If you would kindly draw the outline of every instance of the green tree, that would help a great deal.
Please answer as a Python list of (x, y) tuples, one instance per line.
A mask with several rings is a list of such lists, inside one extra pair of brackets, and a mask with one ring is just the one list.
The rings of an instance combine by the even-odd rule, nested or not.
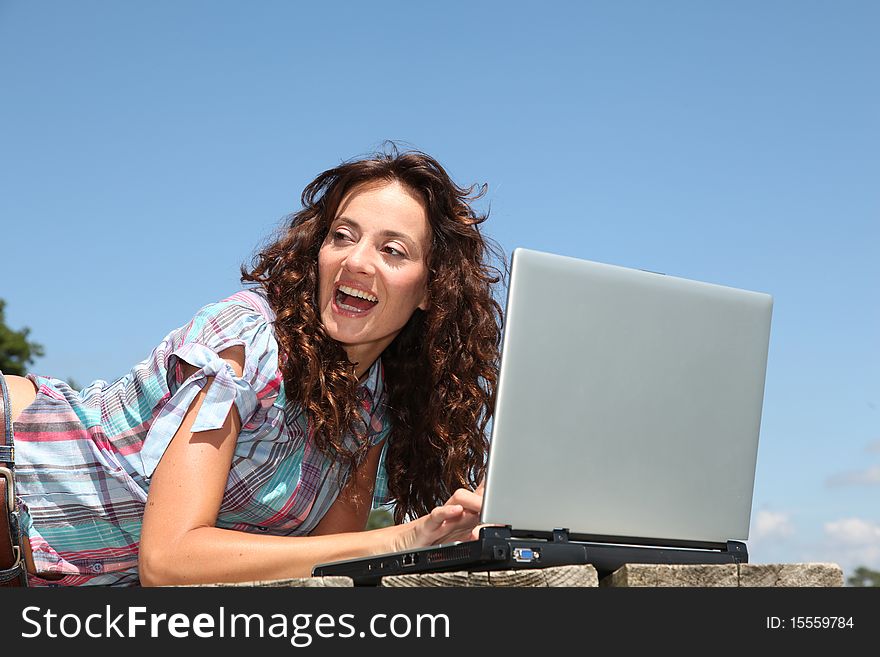
[(875, 571), (863, 566), (858, 566), (847, 580), (847, 585), (855, 587), (880, 587), (880, 571)]
[(4, 374), (15, 375), (24, 375), (27, 371), (27, 366), (33, 362), (36, 358), (44, 355), (43, 346), (37, 343), (28, 341), (30, 330), (26, 327), (16, 331), (6, 326), (5, 319), (5, 301), (0, 298), (0, 369)]
[(366, 527), (367, 530), (379, 528), (392, 525), (394, 524), (393, 516), (391, 512), (386, 509), (378, 508), (371, 510)]

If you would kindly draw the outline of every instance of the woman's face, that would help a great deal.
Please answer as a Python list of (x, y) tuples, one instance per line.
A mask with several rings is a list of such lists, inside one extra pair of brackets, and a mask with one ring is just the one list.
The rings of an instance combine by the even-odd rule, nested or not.
[(417, 308), (427, 309), (427, 261), (431, 232), (424, 203), (417, 195), (398, 182), (377, 181), (356, 187), (343, 197), (319, 253), (319, 302), (321, 319), (329, 336), (341, 343), (350, 361), (357, 364), (356, 372), (360, 377), (399, 333)]

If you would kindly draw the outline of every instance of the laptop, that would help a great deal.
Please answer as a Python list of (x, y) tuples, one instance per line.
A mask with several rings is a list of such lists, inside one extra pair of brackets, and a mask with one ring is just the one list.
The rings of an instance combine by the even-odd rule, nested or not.
[(479, 539), (316, 565), (313, 576), (345, 575), (357, 585), (374, 585), (387, 575), (465, 570), (508, 570), (591, 563), (602, 578), (626, 563), (709, 564), (749, 562), (747, 548), (769, 341), (773, 297), (762, 293), (517, 247), (512, 254), (496, 403), (491, 432), (481, 522), (493, 526), (481, 528)]

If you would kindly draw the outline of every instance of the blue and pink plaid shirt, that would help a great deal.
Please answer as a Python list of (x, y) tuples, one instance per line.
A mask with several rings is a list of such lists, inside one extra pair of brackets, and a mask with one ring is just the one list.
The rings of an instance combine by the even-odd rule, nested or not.
[[(311, 532), (337, 498), (339, 465), (324, 457), (309, 439), (309, 419), (296, 405), (286, 403), (271, 309), (263, 296), (254, 291), (241, 291), (222, 301), (204, 306), (189, 323), (169, 333), (148, 357), (115, 382), (97, 381), (79, 392), (57, 379), (29, 374), (38, 389), (37, 398), (15, 421), (17, 495), (24, 511), (24, 523), (38, 571), (65, 575), (60, 581), (31, 577), (30, 585), (138, 585), (138, 548), (144, 508), (153, 472), (198, 392), (214, 377), (192, 429), (197, 432), (221, 427), (234, 403), (243, 422), (216, 525), (223, 528), (276, 535), (305, 535)], [(381, 361), (376, 361), (358, 390), (371, 444), (379, 444), (391, 429), (385, 415), (385, 393)], [(245, 348), (244, 374), (239, 378), (218, 353), (237, 344)], [(388, 503), (385, 470), (386, 443), (382, 450), (372, 507)], [(180, 361), (199, 367), (197, 373), (182, 381)], [(356, 438), (351, 434), (346, 439), (351, 446)]]

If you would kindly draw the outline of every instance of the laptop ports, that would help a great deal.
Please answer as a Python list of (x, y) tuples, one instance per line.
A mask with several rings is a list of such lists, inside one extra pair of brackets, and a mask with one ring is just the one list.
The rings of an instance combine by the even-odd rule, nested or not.
[(418, 563), (419, 559), (417, 554), (408, 554), (403, 556), (402, 560), (402, 564), (404, 567), (408, 566), (412, 566)]
[(540, 558), (540, 551), (537, 549), (517, 547), (512, 549), (512, 556), (513, 560), (519, 563), (530, 563), (538, 561)]

